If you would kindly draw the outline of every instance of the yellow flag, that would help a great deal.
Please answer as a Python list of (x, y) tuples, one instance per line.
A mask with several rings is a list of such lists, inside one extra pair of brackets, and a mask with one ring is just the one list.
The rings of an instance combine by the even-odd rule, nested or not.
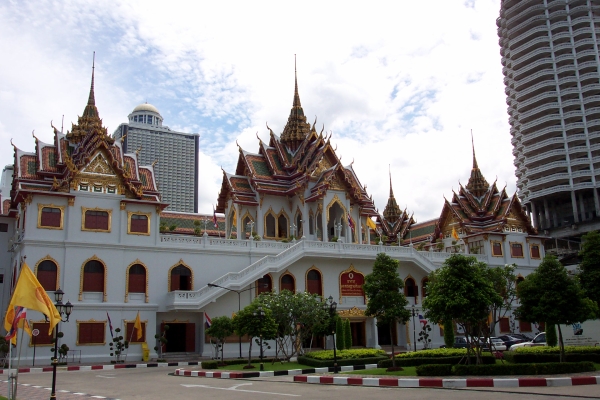
[(143, 334), (142, 331), (142, 327), (140, 319), (139, 310), (138, 312), (135, 321), (134, 326), (134, 330), (135, 328), (137, 332), (136, 335), (138, 341), (142, 338)]
[(4, 326), (7, 331), (9, 330), (13, 319), (9, 319), (11, 315), (14, 319), (14, 306), (21, 306), (30, 310), (35, 310), (40, 312), (47, 316), (49, 320), (49, 327), (48, 336), (52, 333), (53, 328), (60, 322), (61, 317), (55, 306), (51, 301), (46, 292), (26, 263), (24, 263), (21, 270), (16, 286), (7, 310)]
[(366, 220), (366, 225), (370, 228), (374, 230), (378, 229), (376, 225), (370, 217), (367, 217)]
[(233, 208), (233, 221), (232, 225), (235, 227), (237, 227), (237, 219), (236, 210), (237, 209)]
[(459, 236), (455, 228), (456, 227), (453, 227), (452, 232), (452, 238), (456, 239), (454, 240), (459, 240)]

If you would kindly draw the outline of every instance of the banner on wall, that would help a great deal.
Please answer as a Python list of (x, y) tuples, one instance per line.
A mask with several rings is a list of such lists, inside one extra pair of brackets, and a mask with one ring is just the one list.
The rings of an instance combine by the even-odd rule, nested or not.
[(364, 297), (364, 292), (362, 287), (364, 283), (364, 275), (358, 271), (351, 265), (349, 269), (345, 271), (340, 274), (340, 297), (355, 296), (359, 296)]

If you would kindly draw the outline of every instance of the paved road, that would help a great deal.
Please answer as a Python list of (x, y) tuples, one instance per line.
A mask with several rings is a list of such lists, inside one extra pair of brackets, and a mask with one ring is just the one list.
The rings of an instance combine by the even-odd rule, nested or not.
[[(600, 399), (600, 385), (569, 387), (514, 388), (508, 389), (481, 388), (473, 389), (448, 389), (422, 388), (416, 389), (339, 386), (293, 383), (291, 377), (257, 378), (236, 380), (172, 376), (172, 368), (151, 368), (108, 371), (58, 372), (57, 389), (71, 391), (56, 394), (59, 400), (84, 399), (99, 398), (90, 396), (100, 396), (104, 398), (126, 400), (155, 400), (189, 398), (204, 398), (217, 397), (221, 400), (242, 399), (246, 400), (295, 399), (317, 399), (346, 400), (353, 398), (375, 400), (396, 400), (400, 397), (418, 400), (424, 399), (479, 400), (483, 398), (497, 400)], [(19, 375), (19, 383), (47, 387), (51, 386), (51, 373), (30, 373)], [(49, 398), (49, 391), (45, 389), (19, 386), (19, 399), (35, 400)], [(6, 393), (6, 384), (0, 384), (1, 395)], [(70, 393), (83, 393), (87, 395), (77, 395)]]

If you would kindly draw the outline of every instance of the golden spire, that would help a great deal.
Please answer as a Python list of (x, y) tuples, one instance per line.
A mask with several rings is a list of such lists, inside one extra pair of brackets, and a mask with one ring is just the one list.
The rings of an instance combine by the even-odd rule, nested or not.
[(91, 82), (89, 97), (83, 113), (78, 119), (77, 124), (73, 124), (70, 132), (66, 135), (67, 139), (73, 143), (79, 143), (89, 134), (99, 135), (106, 138), (104, 139), (113, 144), (113, 140), (108, 135), (106, 128), (103, 127), (97, 108), (95, 104), (94, 87), (95, 54), (94, 51), (93, 60)]
[(391, 176), (391, 169), (389, 173), (390, 177), (390, 195), (387, 203), (385, 208), (383, 212), (384, 217), (387, 222), (394, 223), (400, 218), (401, 214), (400, 208), (398, 206), (393, 193), (392, 183)]
[(87, 104), (83, 112), (83, 116), (92, 117), (98, 117), (98, 111), (95, 104), (94, 83), (95, 60), (95, 50), (93, 53), (93, 60), (92, 71), (90, 91)]
[(304, 140), (310, 131), (310, 124), (309, 124), (302, 108), (299, 96), (297, 77), (296, 58), (295, 56), (295, 87), (294, 92), (293, 105), (286, 125), (281, 136), (281, 142), (285, 144), (291, 151), (295, 151), (303, 140)]
[(467, 184), (466, 188), (477, 197), (481, 197), (489, 188), (489, 184), (483, 176), (478, 166), (475, 154), (473, 135), (471, 130), (472, 141), (473, 165), (470, 178)]

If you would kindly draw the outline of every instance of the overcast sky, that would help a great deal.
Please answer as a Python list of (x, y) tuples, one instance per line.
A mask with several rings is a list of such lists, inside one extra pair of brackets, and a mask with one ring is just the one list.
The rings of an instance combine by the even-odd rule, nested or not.
[(389, 194), (388, 165), (391, 169), (395, 197), (419, 222), (439, 216), (445, 195), (449, 199), (460, 183), (466, 184), (472, 166), (471, 129), (480, 168), (490, 183), (497, 179), (500, 189), (506, 185), (510, 196), (516, 190), (512, 152), (495, 20), (499, 14), (500, 0), (358, 1), (239, 1), (46, 1), (6, 0), (0, 3), (0, 120), (0, 165), (13, 164), (11, 141), (22, 150), (35, 151), (32, 130), (41, 141), (52, 142), (51, 122), (69, 129), (83, 111), (89, 90), (92, 54), (96, 50), (96, 103), (105, 126), (111, 134), (137, 105), (147, 101), (158, 108), (171, 130), (200, 133), (200, 212), (209, 213), (218, 196), (223, 170), (234, 173), (238, 154), (236, 140), (246, 151), (257, 152), (257, 135), (268, 142), (266, 123), (279, 135), (285, 124), (292, 104), (294, 81), (294, 54), (297, 54), (299, 94), (308, 121), (333, 134), (331, 139), (344, 165), (351, 163), (382, 213)]

